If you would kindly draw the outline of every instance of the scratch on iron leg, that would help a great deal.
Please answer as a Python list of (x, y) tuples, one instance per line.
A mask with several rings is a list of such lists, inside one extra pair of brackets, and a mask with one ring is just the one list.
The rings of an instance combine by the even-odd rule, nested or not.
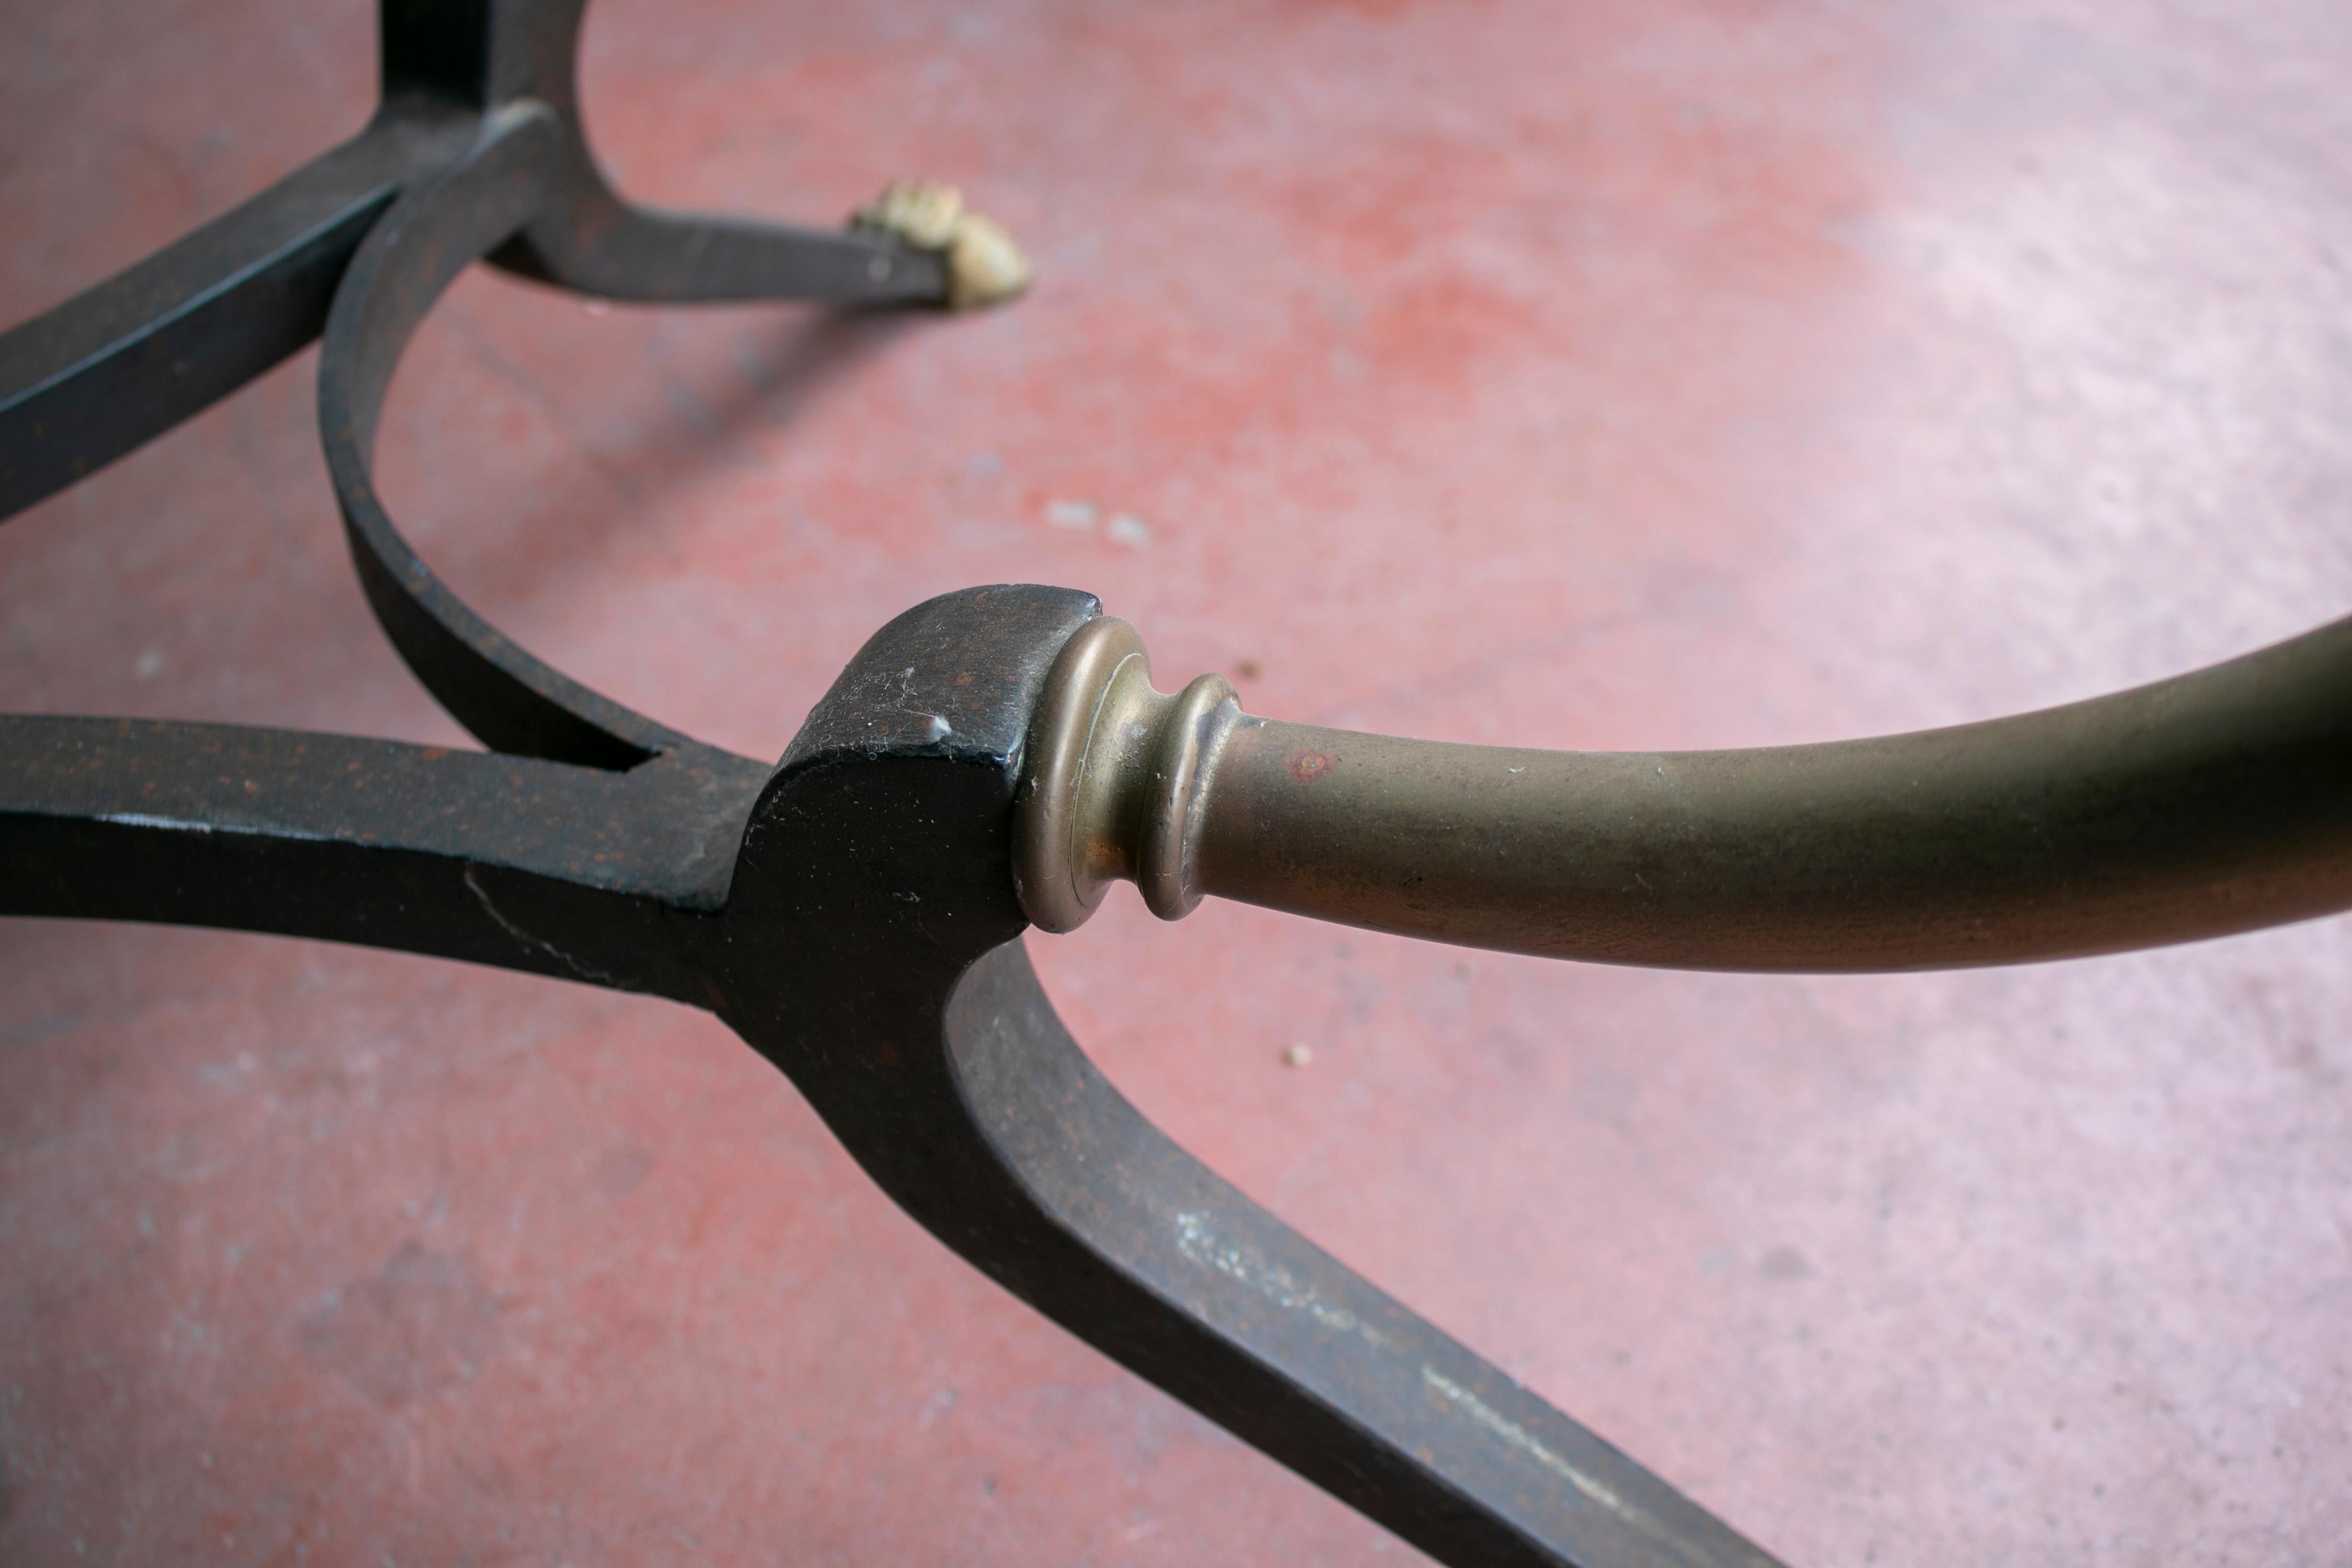
[(899, 673), (898, 690), (894, 705), (898, 710), (925, 721), (925, 740), (932, 742), (943, 740), (952, 733), (951, 724), (944, 716), (932, 712), (916, 702), (915, 681), (916, 667), (907, 667)]
[(550, 954), (579, 978), (611, 986), (620, 986), (625, 984), (621, 978), (583, 963), (565, 951), (515, 924), (501, 912), (477, 879), (475, 867), (469, 864), (462, 874), (465, 884), (484, 910), (499, 927), (519, 941)]
[(1378, 1330), (1345, 1308), (1323, 1300), (1311, 1284), (1297, 1280), (1286, 1269), (1257, 1261), (1213, 1230), (1206, 1215), (1186, 1211), (1176, 1215), (1177, 1245), (1185, 1257), (1247, 1285), (1286, 1310), (1302, 1312), (1326, 1328), (1356, 1334), (1376, 1346), (1386, 1348), (1389, 1342)]
[(1674, 1550), (1678, 1557), (1685, 1556), (1676, 1537), (1647, 1511), (1625, 1500), (1602, 1482), (1586, 1473), (1528, 1431), (1479, 1398), (1475, 1393), (1424, 1363), (1421, 1373), (1426, 1385), (1467, 1415), (1473, 1424), (1516, 1447), (1566, 1481), (1589, 1499), (1619, 1516), (1644, 1534)]

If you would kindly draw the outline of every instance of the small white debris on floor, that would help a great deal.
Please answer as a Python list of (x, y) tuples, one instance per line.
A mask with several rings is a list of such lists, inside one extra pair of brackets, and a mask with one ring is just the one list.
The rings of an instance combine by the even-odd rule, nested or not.
[(1140, 519), (1130, 513), (1120, 512), (1112, 516), (1108, 524), (1106, 531), (1112, 540), (1124, 545), (1139, 548), (1150, 542), (1152, 533), (1148, 525)]
[(1075, 531), (1087, 531), (1094, 527), (1097, 518), (1097, 509), (1092, 501), (1071, 500), (1055, 500), (1047, 502), (1044, 509), (1044, 519), (1050, 526)]
[(1293, 1042), (1282, 1051), (1282, 1060), (1286, 1066), (1295, 1068), (1302, 1068), (1309, 1065), (1314, 1058), (1311, 1047), (1304, 1042)]

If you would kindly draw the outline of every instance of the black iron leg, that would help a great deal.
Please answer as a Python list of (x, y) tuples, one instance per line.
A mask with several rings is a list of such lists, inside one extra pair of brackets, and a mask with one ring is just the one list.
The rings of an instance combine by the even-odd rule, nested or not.
[(1097, 608), (1087, 595), (1018, 587), (973, 590), (919, 605), (876, 635), (812, 716), (752, 814), (727, 913), (727, 1019), (796, 1082), (878, 1184), (949, 1246), (1066, 1328), (1442, 1561), (1455, 1565), (1608, 1564), (1624, 1568), (1768, 1568), (1773, 1560), (1627, 1458), (1330, 1258), (1184, 1152), (1126, 1102), (1077, 1048), (1038, 987), (1017, 939), (1024, 924), (1010, 877), (1012, 809), (1028, 721), (1054, 653)]
[(474, 139), (477, 117), (446, 108), (419, 107), (380, 116), (362, 133), (159, 253), (40, 317), (0, 335), (0, 520), (13, 515), (131, 450), (271, 368), (319, 335), (339, 280), (368, 231), (410, 182), (455, 155)]
[(532, 98), (552, 110), (560, 125), (549, 202), (495, 258), (500, 266), (583, 293), (629, 300), (677, 302), (789, 299), (859, 303), (940, 303), (947, 296), (947, 277), (939, 254), (910, 249), (872, 232), (838, 232), (721, 216), (665, 212), (631, 204), (614, 192), (596, 165), (580, 120), (575, 60), (584, 0), (392, 0), (383, 9), (386, 98), (417, 95), (487, 111), (500, 104)]
[(830, 230), (638, 208), (614, 194), (596, 167), (578, 117), (574, 53), (584, 0), (386, 0), (382, 11), (383, 100), (368, 130), (184, 239), (36, 320), (0, 334), (0, 520), (10, 516), (106, 465), (260, 374), (320, 335), (339, 281), (371, 229), (402, 195), (436, 177), (497, 129), (497, 115), (539, 104), (549, 121), (533, 202), (484, 245), (497, 264), (566, 289), (615, 299), (671, 301), (799, 300), (873, 305), (949, 304), (950, 290), (947, 256), (873, 226)]
[(938, 190), (900, 189), (901, 211), (845, 235), (652, 213), (623, 204), (596, 172), (578, 121), (572, 62), (581, 0), (389, 0), (383, 11), (384, 105), (364, 134), (155, 258), (0, 341), (0, 514), (39, 499), (199, 409), (321, 333), (321, 435), (360, 576), (381, 622), (413, 670), (495, 754), (247, 728), (77, 718), (0, 717), (0, 912), (166, 921), (326, 938), (478, 962), (711, 1007), (795, 1081), (874, 1179), (947, 1245), (1072, 1331), (1447, 1563), (1628, 1568), (1763, 1568), (1770, 1560), (1656, 1479), (1306, 1241), (1164, 1138), (1097, 1072), (1057, 1020), (1026, 964), (1012, 866), (1012, 813), (1032, 715), (1055, 656), (1098, 611), (1090, 595), (1034, 586), (972, 590), (919, 605), (876, 636), (814, 712), (779, 768), (719, 752), (586, 689), (512, 645), (450, 593), (405, 543), (376, 496), (368, 461), (383, 396), (411, 332), (456, 274), (480, 256), (571, 289), (636, 300), (804, 299), (966, 302), (976, 297), (953, 256), (1010, 245), (984, 224), (954, 242), (892, 238), (946, 230)]
[(937, 251), (913, 249), (873, 230), (826, 230), (654, 209), (629, 203), (613, 192), (597, 169), (574, 121), (567, 121), (557, 188), (548, 212), (490, 258), (500, 267), (585, 294), (631, 301), (690, 302), (793, 300), (868, 305), (943, 304), (949, 292), (945, 258)]
[(1612, 1568), (1766, 1568), (1773, 1561), (1622, 1454), (1319, 1250), (1165, 1139), (1099, 1075), (1057, 1020), (1027, 966), (1011, 870), (1013, 805), (1031, 711), (1055, 655), (1097, 608), (1089, 595), (1002, 586), (951, 595), (905, 614), (866, 645), (774, 770), (688, 742), (627, 772), (352, 739), (217, 726), (23, 717), (0, 721), (0, 912), (170, 921), (306, 935), (470, 960), (711, 1007), (792, 1079), (876, 1182), (948, 1246), (1066, 1328), (1446, 1563)]

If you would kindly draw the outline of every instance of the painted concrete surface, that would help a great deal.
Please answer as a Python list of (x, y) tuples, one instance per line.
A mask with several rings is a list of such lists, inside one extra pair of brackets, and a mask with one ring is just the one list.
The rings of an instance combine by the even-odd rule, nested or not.
[[(624, 184), (648, 198), (832, 219), (900, 174), (947, 176), (1029, 243), (1042, 281), (1017, 308), (972, 320), (839, 321), (808, 310), (603, 310), (478, 272), (434, 314), (397, 380), (382, 444), (385, 491), (436, 567), (528, 647), (692, 733), (769, 756), (870, 629), (934, 591), (1016, 578), (1089, 587), (1142, 628), (1165, 675), (1224, 669), (1258, 712), (1449, 739), (1602, 748), (1768, 743), (1958, 721), (2159, 677), (2288, 635), (2351, 604), (2352, 17), (2340, 5), (1985, 0), (1895, 9), (1825, 0), (986, 5), (600, 0), (585, 40), (591, 130)], [(1586, 969), (1422, 947), (1224, 906), (1163, 928), (1127, 896), (1090, 927), (1031, 947), (1078, 1036), (1145, 1110), (1263, 1202), (1796, 1563), (2352, 1563), (2352, 926), (2340, 920), (2156, 955), (1951, 976), (1772, 980)], [(711, 1019), (663, 1004), (400, 956), (230, 934), (12, 921), (0, 934), (0, 1562), (1336, 1564), (1413, 1554), (999, 1294), (890, 1209), (784, 1084)], [(0, 531), (0, 706), (270, 723), (458, 742), (375, 634), (349, 573), (316, 447), (310, 355)], [(256, 189), (364, 117), (373, 20), (358, 0), (92, 4), (0, 9), (0, 319), (21, 320)]]

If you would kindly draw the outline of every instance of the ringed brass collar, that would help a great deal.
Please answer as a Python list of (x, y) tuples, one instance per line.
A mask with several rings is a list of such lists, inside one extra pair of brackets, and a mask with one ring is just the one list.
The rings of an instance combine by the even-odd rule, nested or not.
[(1015, 821), (1015, 881), (1024, 911), (1034, 924), (1052, 932), (1073, 931), (1093, 914), (1113, 879), (1136, 880), (1153, 913), (1172, 921), (1191, 911), (1203, 896), (1198, 875), (1198, 836), (1211, 780), (1227, 732), (1243, 719), (1234, 689), (1221, 675), (1202, 675), (1172, 696), (1151, 688), (1148, 658), (1134, 628), (1123, 620), (1102, 616), (1072, 636), (1052, 669), (1027, 740), (1028, 763)]

